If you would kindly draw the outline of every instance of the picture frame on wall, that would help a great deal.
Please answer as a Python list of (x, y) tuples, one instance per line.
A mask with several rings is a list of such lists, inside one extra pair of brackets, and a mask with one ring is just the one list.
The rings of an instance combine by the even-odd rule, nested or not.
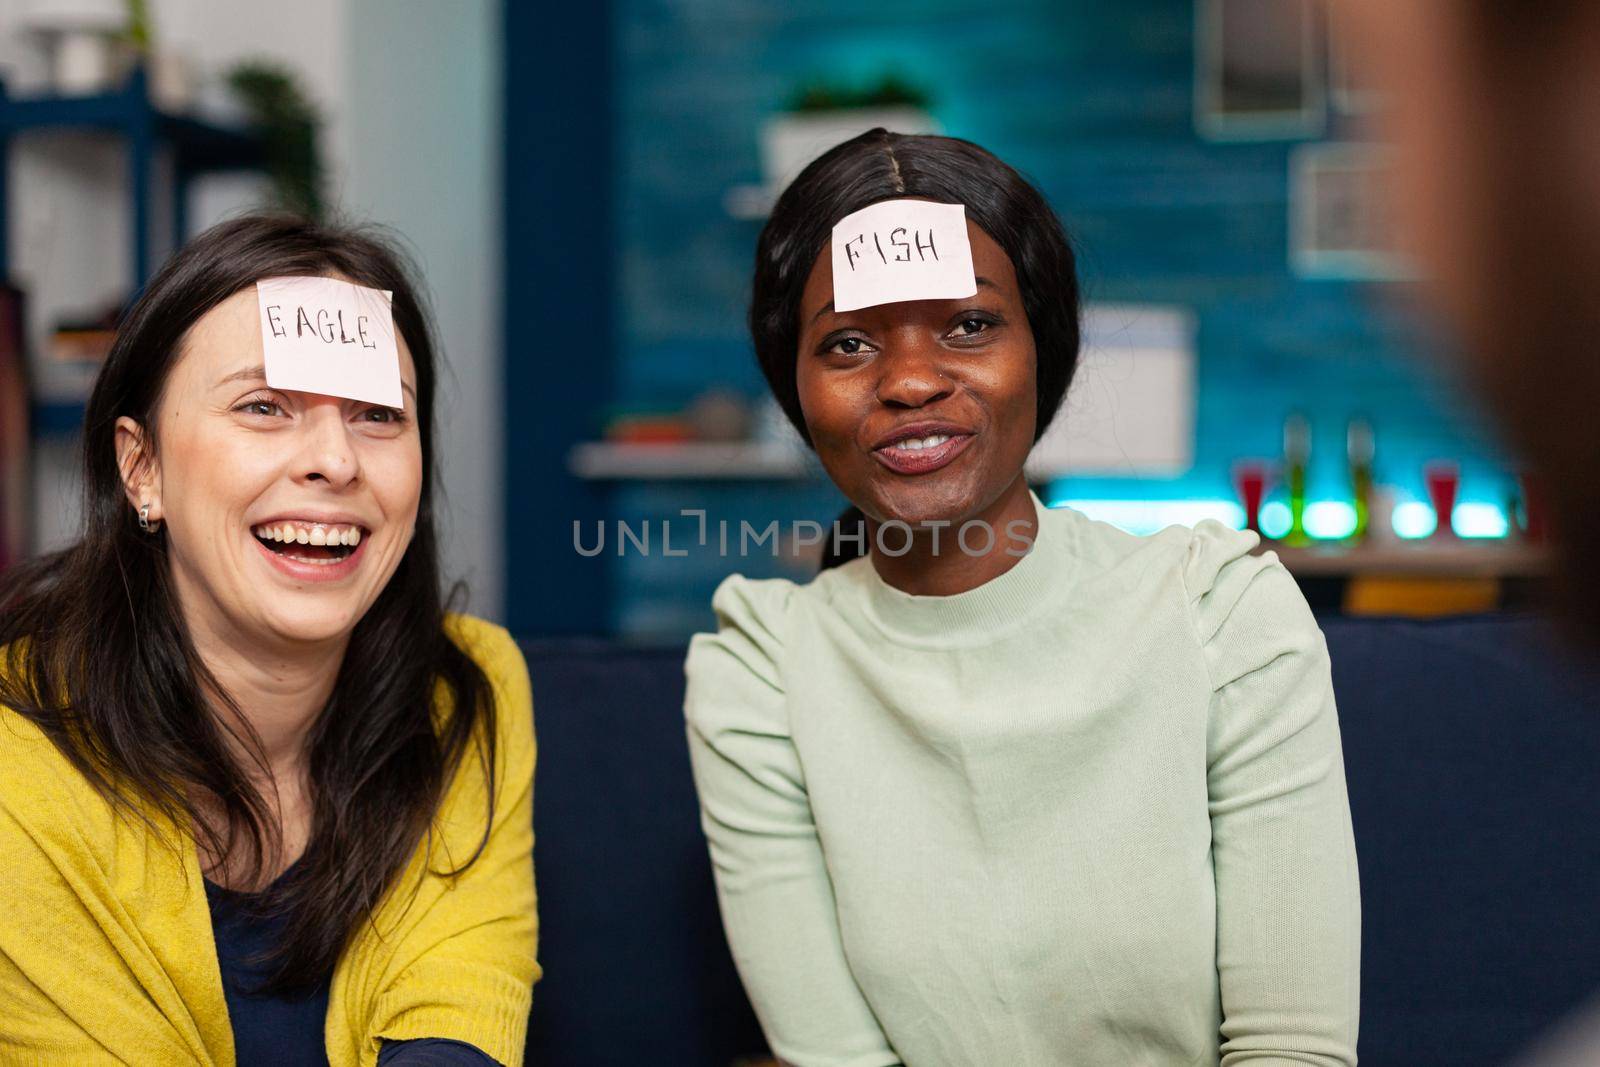
[(1383, 144), (1355, 142), (1331, 142), (1296, 147), (1289, 160), (1289, 258), (1293, 272), (1303, 278), (1341, 280), (1402, 281), (1418, 277), (1414, 265), (1402, 254), (1396, 242), (1397, 227), (1393, 218), (1394, 174), (1393, 150)]
[(1194, 108), (1196, 129), (1204, 138), (1229, 141), (1299, 139), (1319, 136), (1326, 129), (1328, 105), (1324, 27), (1318, 0), (1196, 0)]
[(1082, 310), (1082, 356), (1063, 406), (1063, 417), (1055, 419), (1031, 452), (1025, 468), (1030, 482), (1041, 483), (1065, 477), (1178, 478), (1192, 470), (1195, 460), (1198, 401), (1197, 320), (1191, 308), (1174, 305), (1112, 304), (1089, 303)]
[(0, 282), (0, 571), (19, 560), (29, 551), (30, 523), (31, 439), (29, 409), (30, 392), (25, 350), (24, 293), (14, 286)]

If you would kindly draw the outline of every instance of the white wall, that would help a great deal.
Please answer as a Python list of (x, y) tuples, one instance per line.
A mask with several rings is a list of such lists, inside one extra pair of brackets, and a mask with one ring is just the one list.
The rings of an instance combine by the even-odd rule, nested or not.
[[(323, 152), (331, 200), (346, 218), (383, 223), (398, 232), (423, 270), (447, 364), (438, 414), (446, 573), (471, 581), (473, 611), (497, 618), (502, 614), (503, 580), (500, 369), (499, 136), (499, 0), (149, 0), (157, 45), (186, 52), (200, 73), (213, 76), (241, 58), (269, 58), (292, 68), (324, 114)], [(124, 160), (111, 139), (79, 134), (26, 138), (12, 151), (9, 214), (12, 272), (29, 293), (32, 338), (36, 352), (57, 316), (115, 300), (126, 291), (129, 255)], [(50, 446), (39, 455), (37, 527), (45, 546), (70, 538), (74, 522), (73, 459), (65, 449)], [(35, 46), (18, 31), (22, 20), (46, 0), (0, 0), (0, 61), (13, 94), (39, 90), (46, 75)], [(201, 227), (253, 204), (262, 183), (250, 176), (218, 176), (199, 185), (189, 206), (192, 227)], [(163, 248), (162, 214), (157, 213), (156, 248)], [(122, 0), (71, 0), (117, 6)]]
[(431, 293), (446, 366), (441, 382), (438, 424), (445, 509), (447, 562), (452, 574), (469, 580), (472, 611), (500, 619), (503, 594), (503, 503), (500, 203), (500, 0), (346, 0), (347, 42), (343, 89), (346, 112), (340, 147), (344, 164), (340, 200), (353, 215), (392, 225), (406, 237)]

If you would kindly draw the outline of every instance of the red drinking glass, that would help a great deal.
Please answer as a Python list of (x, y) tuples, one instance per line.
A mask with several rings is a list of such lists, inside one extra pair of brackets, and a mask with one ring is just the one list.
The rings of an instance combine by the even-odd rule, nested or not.
[(1448, 538), (1456, 536), (1451, 523), (1459, 487), (1459, 465), (1452, 461), (1432, 461), (1424, 465), (1424, 478), (1427, 491), (1436, 516), (1436, 527), (1433, 536)]
[(1259, 516), (1270, 474), (1270, 468), (1268, 462), (1257, 460), (1242, 460), (1234, 464), (1232, 472), (1235, 490), (1239, 497), (1245, 513), (1245, 527), (1260, 534)]

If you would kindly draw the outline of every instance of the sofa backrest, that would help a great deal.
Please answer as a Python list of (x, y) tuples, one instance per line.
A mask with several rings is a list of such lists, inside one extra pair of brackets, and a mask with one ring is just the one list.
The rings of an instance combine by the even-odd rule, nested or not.
[[(1333, 618), (1323, 621), (1333, 664), (1363, 889), (1363, 1006), (1360, 1051), (1364, 1067), (1499, 1064), (1600, 987), (1600, 673), (1564, 656), (1544, 625), (1529, 618), (1488, 617), (1427, 622)], [(544, 978), (535, 993), (527, 1062), (551, 1067), (629, 1065), (723, 1067), (762, 1050), (761, 1038), (732, 966), (721, 930), (681, 725), (683, 649), (643, 650), (599, 642), (526, 643), (540, 749), (534, 816)]]
[(682, 712), (684, 649), (640, 650), (596, 642), (544, 642), (524, 645), (532, 681), (539, 753), (535, 784), (535, 866), (540, 909), (542, 980), (535, 990), (527, 1062), (542, 1067), (729, 1067), (738, 1056), (758, 1054), (765, 1046), (738, 980), (723, 934), (688, 761)]
[(1572, 658), (1543, 623), (1528, 617), (1467, 617), (1432, 622), (1325, 619), (1341, 723), (1363, 897), (1361, 1063), (1375, 1065), (1500, 1065), (1600, 988), (1600, 671)]

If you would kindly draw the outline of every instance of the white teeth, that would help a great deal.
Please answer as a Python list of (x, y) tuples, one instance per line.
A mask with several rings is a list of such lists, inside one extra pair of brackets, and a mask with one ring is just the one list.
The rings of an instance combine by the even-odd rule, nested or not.
[(896, 443), (894, 447), (906, 450), (921, 450), (938, 446), (949, 440), (949, 435), (936, 434), (920, 439), (907, 439)]
[(360, 528), (355, 526), (329, 526), (318, 524), (303, 527), (291, 522), (253, 527), (252, 532), (259, 539), (283, 543), (319, 546), (354, 546), (360, 542)]

